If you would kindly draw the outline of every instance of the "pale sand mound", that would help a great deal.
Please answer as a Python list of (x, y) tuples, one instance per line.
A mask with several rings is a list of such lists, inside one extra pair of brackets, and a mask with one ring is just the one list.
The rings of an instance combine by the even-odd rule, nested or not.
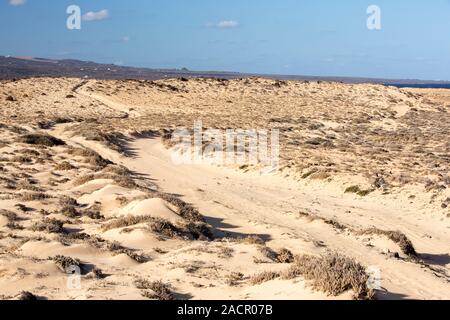
[(118, 210), (118, 215), (121, 216), (145, 216), (147, 215), (152, 217), (165, 219), (173, 223), (178, 223), (182, 220), (177, 212), (177, 208), (165, 201), (159, 198), (153, 198), (140, 201), (140, 200), (133, 201), (124, 207)]

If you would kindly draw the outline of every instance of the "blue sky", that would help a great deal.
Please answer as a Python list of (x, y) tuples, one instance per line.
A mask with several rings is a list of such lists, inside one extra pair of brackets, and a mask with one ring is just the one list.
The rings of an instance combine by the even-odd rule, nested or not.
[[(73, 58), (99, 62), (158, 68), (179, 68), (186, 67), (193, 70), (221, 70), (260, 73), (401, 78), (434, 79), (450, 80), (450, 0), (341, 0), (126, 0), (0, 0), (0, 55), (51, 57), (60, 59)], [(79, 5), (83, 14), (107, 10), (106, 14), (90, 15), (98, 20), (89, 21), (83, 20), (81, 30), (67, 30), (66, 25), (66, 8), (73, 4)], [(381, 8), (382, 30), (370, 30), (366, 27), (367, 7), (373, 3)]]

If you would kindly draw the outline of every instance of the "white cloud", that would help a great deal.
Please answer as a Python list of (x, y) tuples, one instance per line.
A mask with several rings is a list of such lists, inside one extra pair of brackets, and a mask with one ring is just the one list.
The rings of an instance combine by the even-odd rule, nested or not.
[(217, 23), (209, 23), (208, 22), (207, 27), (218, 28), (225, 28), (223, 29), (236, 28), (240, 26), (239, 22), (234, 20), (224, 20)]
[(26, 0), (9, 0), (9, 4), (13, 6), (17, 6), (24, 5), (26, 2)]
[(129, 36), (126, 36), (122, 37), (121, 41), (122, 39), (122, 42), (126, 42), (130, 41), (130, 37)]
[(96, 12), (90, 11), (83, 15), (82, 18), (85, 21), (97, 21), (107, 19), (109, 16), (109, 12), (107, 9), (103, 9), (103, 10)]
[(217, 27), (222, 28), (235, 28), (239, 26), (239, 22), (233, 20), (229, 20), (227, 21), (220, 21), (217, 25)]

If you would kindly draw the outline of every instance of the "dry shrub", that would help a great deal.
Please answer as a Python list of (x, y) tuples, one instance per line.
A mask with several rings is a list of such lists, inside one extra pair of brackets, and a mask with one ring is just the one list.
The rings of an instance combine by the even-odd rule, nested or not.
[(50, 197), (50, 196), (46, 194), (41, 192), (36, 192), (38, 193), (25, 193), (20, 195), (19, 198), (22, 201), (38, 201), (51, 198)]
[(89, 208), (85, 209), (82, 213), (83, 216), (86, 216), (94, 220), (99, 220), (104, 219), (104, 217), (101, 213), (101, 204), (97, 203), (94, 204), (94, 205)]
[(18, 182), (16, 186), (16, 190), (27, 190), (37, 192), (41, 192), (42, 189), (41, 189), (34, 184), (36, 183), (35, 181), (23, 180), (19, 182)]
[(168, 285), (160, 281), (150, 281), (142, 279), (135, 280), (135, 285), (138, 289), (145, 290), (150, 290), (153, 292), (145, 291), (143, 292), (143, 296), (154, 300), (163, 300), (165, 301), (170, 300), (174, 300), (173, 294)]
[(67, 205), (61, 208), (61, 214), (69, 218), (76, 218), (80, 216), (80, 214), (77, 210), (73, 205)]
[(276, 257), (276, 261), (280, 263), (290, 263), (294, 262), (294, 256), (291, 251), (285, 248), (283, 248), (278, 252)]
[(24, 228), (24, 227), (20, 225), (16, 222), (8, 222), (6, 226), (7, 227), (12, 230), (23, 230)]
[(68, 151), (69, 154), (74, 156), (78, 156), (86, 158), (86, 162), (93, 166), (97, 171), (101, 170), (112, 163), (111, 161), (107, 160), (102, 157), (96, 152), (90, 149), (76, 148), (71, 147)]
[(179, 210), (178, 214), (185, 219), (189, 221), (198, 222), (204, 222), (204, 220), (202, 216), (197, 209), (196, 209), (191, 205), (176, 197), (172, 195), (163, 193), (157, 193), (154, 195), (164, 200), (178, 208)]
[(356, 235), (376, 235), (385, 236), (395, 243), (398, 244), (403, 253), (411, 258), (417, 258), (417, 253), (411, 241), (407, 237), (406, 235), (399, 231), (388, 231), (382, 230), (375, 228), (375, 227), (363, 230), (356, 230), (350, 226), (344, 225), (335, 220), (323, 218), (318, 216), (314, 216), (310, 214), (301, 212), (299, 215), (306, 218), (312, 220), (310, 221), (320, 220), (327, 224), (332, 226), (337, 229), (341, 231), (347, 230)]
[(31, 228), (31, 230), (36, 231), (45, 231), (49, 233), (63, 233), (64, 231), (64, 227), (63, 229), (64, 222), (53, 218), (44, 218), (43, 220), (34, 224)]
[(392, 241), (398, 245), (404, 254), (411, 258), (417, 258), (417, 253), (411, 241), (407, 237), (406, 235), (399, 231), (386, 231), (375, 228), (368, 229), (356, 232), (357, 235), (379, 235), (388, 237)]
[(20, 136), (17, 140), (18, 142), (27, 144), (36, 145), (46, 146), (49, 147), (65, 145), (65, 142), (59, 139), (49, 135), (45, 134), (28, 134), (26, 135)]
[(150, 216), (128, 216), (126, 217), (122, 217), (108, 223), (102, 226), (102, 230), (105, 231), (132, 226), (135, 225), (148, 222), (152, 222), (156, 219)]
[(16, 155), (18, 156), (14, 156), (11, 160), (12, 162), (16, 162), (24, 164), (29, 164), (33, 162), (31, 158), (23, 155)]
[(296, 256), (294, 263), (288, 271), (282, 277), (286, 279), (292, 279), (300, 276), (310, 281), (314, 289), (322, 291), (330, 295), (337, 296), (353, 289), (354, 299), (373, 299), (373, 291), (367, 287), (367, 282), (369, 277), (366, 272), (364, 267), (352, 259), (340, 255), (336, 253), (318, 257), (309, 255)]
[(38, 299), (35, 295), (30, 292), (26, 291), (22, 291), (19, 296), (18, 299), (18, 300), (25, 301), (34, 301), (38, 300)]
[(233, 272), (227, 276), (226, 281), (227, 285), (231, 286), (235, 286), (239, 284), (238, 283), (244, 279), (244, 274), (243, 274), (239, 272)]
[(180, 235), (180, 230), (167, 220), (159, 218), (155, 218), (154, 220), (149, 223), (149, 229), (153, 232), (157, 233), (164, 236), (168, 238), (172, 238), (176, 237)]
[(191, 222), (186, 225), (186, 227), (187, 231), (192, 235), (195, 240), (212, 240), (214, 237), (210, 226), (207, 224), (203, 222)]
[(368, 190), (370, 189), (364, 190), (363, 190), (358, 186), (350, 186), (352, 187), (348, 187), (345, 191), (345, 193), (354, 193), (362, 197), (366, 196), (372, 192), (374, 190)]
[(244, 244), (253, 245), (264, 245), (265, 243), (265, 241), (263, 239), (256, 235), (249, 235), (249, 236), (237, 239), (237, 242)]
[(74, 186), (79, 186), (96, 179), (95, 175), (93, 174), (89, 174), (84, 176), (83, 176), (76, 179), (73, 183)]
[(222, 247), (219, 252), (218, 257), (224, 259), (229, 259), (233, 257), (234, 250), (232, 249), (234, 248), (226, 247)]
[(117, 132), (103, 132), (97, 128), (96, 128), (91, 125), (84, 125), (79, 127), (79, 129), (74, 133), (82, 136), (87, 140), (101, 142), (109, 148), (122, 154), (128, 155), (128, 150), (127, 145), (129, 140), (126, 136), (121, 133)]
[(279, 273), (270, 271), (265, 271), (263, 272), (258, 274), (251, 277), (250, 281), (251, 285), (258, 285), (275, 279), (279, 277), (280, 275)]
[[(81, 177), (74, 181), (74, 185), (77, 186), (82, 185), (90, 181), (98, 179), (109, 179), (113, 180), (115, 184), (124, 188), (132, 189), (139, 188), (139, 187), (135, 182), (131, 175), (131, 172), (123, 170), (115, 171), (118, 173), (114, 173), (102, 171), (101, 173), (93, 174), (89, 174)], [(100, 167), (99, 167), (96, 168), (97, 172)]]
[(81, 263), (79, 259), (75, 259), (70, 257), (67, 257), (62, 255), (58, 255), (54, 257), (50, 257), (50, 259), (54, 261), (57, 266), (64, 272), (66, 272), (67, 268), (74, 266), (79, 268), (81, 269), (83, 265)]
[(63, 161), (62, 163), (57, 164), (54, 168), (55, 170), (60, 171), (67, 171), (77, 168), (71, 164), (67, 161)]
[(23, 149), (22, 148), (21, 153), (25, 155), (38, 156), (40, 155), (40, 152), (36, 150), (32, 149), (25, 148), (27, 149)]
[(139, 263), (145, 263), (149, 261), (150, 259), (149, 257), (145, 255), (141, 255), (135, 252), (135, 250), (123, 247), (120, 243), (116, 241), (110, 242), (96, 238), (95, 239), (91, 239), (91, 243), (95, 246), (96, 246), (103, 249), (106, 244), (106, 249), (117, 254), (124, 254)]
[(277, 253), (273, 250), (270, 248), (264, 245), (261, 245), (259, 248), (259, 252), (265, 257), (271, 260), (272, 261), (276, 261), (277, 257)]
[(9, 222), (12, 222), (17, 220), (18, 218), (16, 213), (5, 209), (0, 209), (0, 215), (1, 215), (7, 218)]
[(59, 199), (59, 204), (62, 206), (77, 206), (79, 205), (77, 201), (74, 199), (68, 196), (61, 196)]

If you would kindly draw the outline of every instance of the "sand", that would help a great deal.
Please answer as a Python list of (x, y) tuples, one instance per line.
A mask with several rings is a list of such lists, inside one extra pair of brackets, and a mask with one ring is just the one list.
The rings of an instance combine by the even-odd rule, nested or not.
[[(375, 293), (376, 299), (450, 299), (449, 275), (450, 261), (449, 124), (450, 98), (446, 91), (401, 89), (371, 85), (354, 85), (308, 82), (277, 82), (265, 79), (223, 81), (199, 79), (150, 82), (126, 81), (87, 81), (78, 86), (82, 80), (43, 78), (1, 83), (0, 96), (13, 95), (17, 101), (5, 101), (0, 116), (1, 155), (0, 188), (0, 296), (5, 299), (18, 299), (22, 291), (27, 291), (42, 299), (133, 299), (164, 298), (150, 283), (162, 281), (175, 299), (353, 299), (352, 289), (332, 295), (301, 276), (284, 277), (295, 261), (277, 261), (273, 254), (285, 249), (301, 259), (304, 254), (318, 256), (334, 253), (351, 258), (364, 267), (378, 270), (381, 278)], [(159, 132), (181, 126), (190, 127), (200, 118), (206, 128), (276, 128), (281, 130), (280, 170), (262, 175), (257, 166), (220, 166), (208, 164), (175, 164), (171, 157), (173, 151)], [(68, 283), (71, 278), (53, 258), (59, 255), (79, 260), (82, 266), (80, 285), (73, 289)], [(412, 256), (386, 235), (361, 233), (370, 228), (386, 231), (399, 231), (411, 241), (418, 255)], [(65, 145), (45, 146), (20, 142), (19, 138), (31, 133), (48, 134), (63, 141)], [(270, 271), (278, 275), (255, 285), (253, 276)], [(371, 191), (361, 195), (345, 191), (352, 186)], [(56, 219), (63, 225), (53, 230), (48, 229), (49, 219)]]

